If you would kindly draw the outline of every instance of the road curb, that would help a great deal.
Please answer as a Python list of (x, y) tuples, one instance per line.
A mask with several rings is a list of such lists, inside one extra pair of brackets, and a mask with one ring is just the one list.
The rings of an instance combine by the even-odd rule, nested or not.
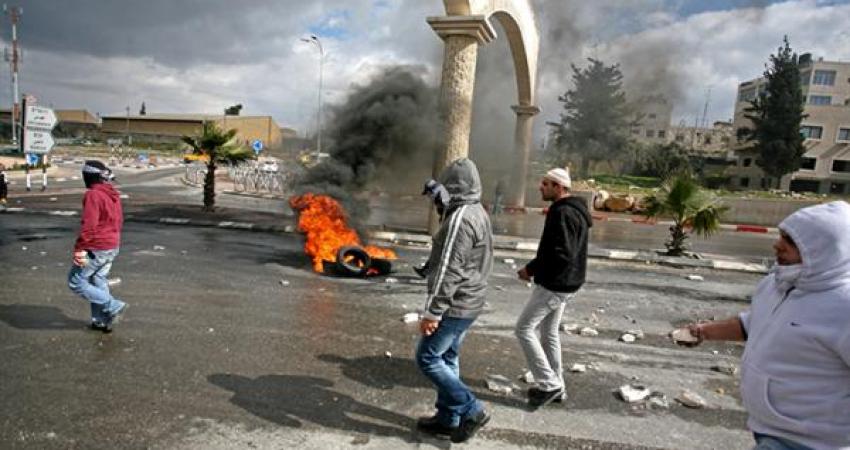
[[(641, 262), (681, 268), (701, 268), (752, 273), (766, 273), (769, 269), (764, 265), (737, 261), (685, 258), (660, 255), (656, 252), (592, 248), (588, 252), (588, 256), (592, 258), (622, 261)], [(255, 232), (296, 233), (296, 227), (292, 225), (263, 225), (247, 222), (203, 220), (169, 217), (145, 217), (128, 214), (124, 217), (126, 222), (146, 223), (168, 225), (230, 229)], [(376, 231), (369, 231), (370, 240), (425, 248), (431, 244), (431, 236), (422, 234)], [(494, 241), (494, 249), (530, 253), (537, 252), (537, 241), (523, 240), (508, 236), (496, 235)], [(0, 214), (16, 213), (21, 214), (63, 216), (77, 216), (80, 212), (56, 210), (48, 211), (14, 207), (0, 210)]]

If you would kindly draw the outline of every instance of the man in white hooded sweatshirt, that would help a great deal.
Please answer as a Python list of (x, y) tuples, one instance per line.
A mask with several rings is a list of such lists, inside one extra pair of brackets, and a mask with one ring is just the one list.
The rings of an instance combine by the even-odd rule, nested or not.
[(741, 364), (741, 392), (743, 403), (749, 415), (748, 426), (754, 433), (757, 444), (754, 448), (775, 450), (792, 449), (850, 449), (850, 203), (838, 201), (802, 209), (789, 216), (779, 225), (780, 237), (774, 245), (777, 263), (768, 275), (758, 284), (749, 309), (733, 319), (689, 325), (690, 332), (696, 339), (696, 344), (705, 340), (746, 340), (746, 345)]

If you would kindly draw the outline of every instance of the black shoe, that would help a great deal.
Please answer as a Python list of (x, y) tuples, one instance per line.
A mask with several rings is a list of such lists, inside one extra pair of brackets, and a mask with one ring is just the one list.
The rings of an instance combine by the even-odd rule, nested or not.
[(528, 392), (528, 406), (533, 409), (537, 409), (543, 407), (552, 402), (563, 402), (566, 398), (566, 392), (562, 389), (558, 389), (550, 391), (546, 391), (536, 388), (530, 388)]
[(99, 321), (92, 321), (89, 326), (90, 329), (96, 331), (100, 331), (104, 333), (110, 333), (112, 330), (111, 326)]
[(105, 332), (111, 332), (114, 324), (118, 323), (122, 316), (128, 309), (129, 305), (125, 303), (119, 309), (114, 312), (109, 314), (109, 318), (104, 322)]
[(466, 417), (462, 420), (460, 425), (451, 436), (451, 441), (454, 443), (462, 443), (467, 441), (473, 437), (475, 433), (488, 423), (492, 417), (485, 411), (483, 410), (473, 416)]
[(417, 430), (434, 436), (441, 439), (449, 439), (453, 433), (457, 430), (457, 427), (449, 427), (444, 425), (438, 420), (436, 416), (426, 417), (417, 419)]
[(414, 266), (413, 269), (416, 274), (422, 278), (427, 278), (428, 273), (428, 269), (427, 264), (423, 264), (422, 266)]

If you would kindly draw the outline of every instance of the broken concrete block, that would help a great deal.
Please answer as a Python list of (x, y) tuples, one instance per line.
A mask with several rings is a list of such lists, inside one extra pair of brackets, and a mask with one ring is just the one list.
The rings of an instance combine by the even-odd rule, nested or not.
[(669, 409), (670, 405), (669, 401), (665, 394), (658, 391), (653, 391), (649, 396), (647, 400), (648, 406), (653, 409)]
[(684, 390), (674, 399), (684, 406), (697, 409), (706, 407), (707, 403), (702, 397), (697, 394), (693, 392), (688, 390)]
[(486, 385), (489, 390), (498, 393), (502, 394), (509, 395), (515, 390), (520, 390), (521, 389), (507, 378), (501, 375), (486, 375)]
[(534, 383), (534, 378), (533, 374), (529, 371), (526, 371), (524, 374), (519, 377), (519, 379), (528, 384)]
[(402, 319), (403, 323), (410, 323), (417, 322), (420, 320), (420, 316), (418, 312), (412, 312), (404, 315)]
[(637, 340), (641, 340), (645, 338), (645, 333), (641, 330), (628, 330), (624, 333), (634, 336)]
[(588, 367), (588, 366), (584, 364), (580, 364), (576, 363), (578, 364), (574, 364), (570, 367), (569, 371), (575, 373), (583, 373), (587, 371)]
[(650, 391), (647, 387), (640, 385), (622, 385), (618, 390), (619, 395), (622, 400), (628, 403), (633, 403), (641, 401), (645, 399), (650, 395)]
[(717, 372), (726, 374), (732, 376), (736, 375), (738, 371), (738, 367), (734, 365), (728, 364), (719, 364), (711, 367), (711, 370)]
[(703, 277), (699, 275), (688, 275), (686, 278), (691, 281), (704, 281), (704, 277)]
[(580, 335), (586, 337), (594, 337), (599, 335), (599, 332), (595, 329), (588, 327), (583, 327), (579, 332)]
[(285, 287), (290, 285), (290, 282), (287, 280), (280, 280), (280, 285)]
[(698, 338), (693, 335), (688, 328), (680, 328), (675, 330), (671, 333), (671, 337), (675, 343), (698, 343)]
[(626, 343), (630, 343), (635, 342), (636, 338), (634, 335), (628, 333), (624, 333), (619, 339), (621, 341)]
[(503, 261), (504, 263), (510, 265), (515, 264), (515, 260), (511, 258), (507, 258), (503, 259)]
[(560, 330), (567, 333), (574, 334), (578, 332), (580, 328), (580, 325), (573, 323), (562, 323), (560, 326)]
[(161, 251), (167, 249), (163, 246), (159, 245), (154, 245), (153, 248), (153, 250), (157, 251)]

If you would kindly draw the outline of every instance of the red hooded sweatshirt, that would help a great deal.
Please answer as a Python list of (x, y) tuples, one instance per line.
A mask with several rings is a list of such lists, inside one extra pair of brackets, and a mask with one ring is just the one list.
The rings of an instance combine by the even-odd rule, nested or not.
[(123, 221), (123, 212), (118, 191), (109, 183), (98, 183), (91, 186), (85, 193), (83, 200), (83, 209), (79, 236), (74, 247), (74, 252), (86, 250), (106, 250), (118, 248), (120, 243), (120, 237)]

